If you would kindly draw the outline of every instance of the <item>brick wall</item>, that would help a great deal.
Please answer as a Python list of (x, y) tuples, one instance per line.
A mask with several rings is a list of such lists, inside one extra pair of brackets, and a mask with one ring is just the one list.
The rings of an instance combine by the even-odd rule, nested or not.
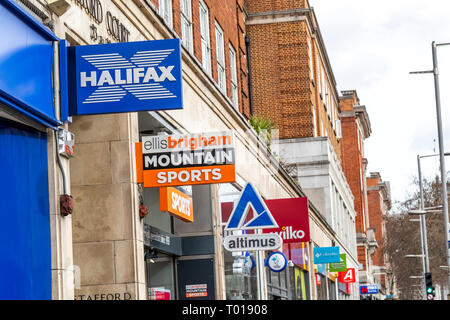
[(367, 270), (367, 263), (368, 265), (367, 256), (367, 251), (365, 246), (358, 246), (357, 248), (358, 258), (358, 262), (362, 264), (363, 266), (363, 270)]
[(281, 138), (289, 138), (313, 136), (311, 93), (309, 86), (309, 78), (308, 53), (305, 39), (306, 35), (304, 23), (300, 22), (287, 23), (267, 24), (252, 26), (247, 26), (247, 31), (250, 38), (252, 87), (253, 91), (253, 103), (254, 113), (270, 118), (276, 123)]
[(383, 216), (381, 208), (382, 203), (381, 202), (380, 192), (377, 190), (368, 190), (368, 199), (370, 219), (371, 226), (375, 229), (375, 236), (379, 246), (373, 257), (373, 261), (375, 265), (382, 266), (384, 265), (384, 257), (382, 252), (382, 248), (384, 244), (383, 225)]
[(367, 226), (365, 224), (365, 220), (363, 216), (364, 196), (361, 184), (362, 155), (358, 147), (358, 136), (356, 120), (354, 117), (346, 117), (341, 119), (342, 137), (341, 141), (342, 153), (342, 160), (343, 170), (354, 197), (354, 207), (357, 214), (355, 223), (356, 225), (356, 232), (361, 233), (366, 233)]
[(366, 233), (367, 228), (371, 226), (366, 225), (367, 217), (363, 214), (367, 215), (370, 214), (363, 209), (366, 205), (366, 200), (367, 194), (364, 189), (364, 186), (366, 178), (365, 168), (363, 162), (363, 153), (362, 155), (363, 146), (360, 145), (364, 143), (363, 137), (359, 132), (356, 115), (346, 114), (344, 112), (354, 111), (354, 106), (360, 104), (355, 93), (351, 96), (341, 97), (340, 102), (341, 112), (342, 110), (341, 119), (342, 137), (341, 141), (342, 155), (342, 166), (351, 190), (354, 196), (354, 206), (357, 214), (356, 219), (356, 231), (359, 233)]
[(263, 0), (265, 1), (257, 0), (252, 0), (250, 1), (246, 0), (246, 7), (249, 12), (257, 12), (278, 11), (292, 9), (304, 8), (305, 6), (309, 6), (308, 1), (302, 0)]
[[(247, 26), (247, 31), (250, 38), (250, 47), (253, 107), (254, 113), (267, 117), (275, 122), (279, 130), (280, 138), (298, 138), (318, 136), (327, 134), (339, 159), (341, 155), (341, 151), (334, 127), (325, 107), (324, 101), (325, 97), (320, 95), (319, 88), (317, 81), (319, 72), (318, 63), (325, 71), (327, 67), (319, 56), (323, 57), (326, 53), (321, 52), (316, 44), (315, 37), (310, 35), (307, 23), (307, 15), (302, 19), (294, 19), (288, 22), (270, 21), (271, 17), (270, 13), (266, 16), (267, 22), (254, 24), (250, 22)], [(246, 0), (246, 6), (251, 19), (253, 14), (281, 10), (298, 9), (305, 5), (305, 1), (266, 1)], [(315, 108), (316, 120), (316, 130), (314, 134), (313, 107)], [(325, 73), (325, 81), (331, 89), (332, 84)], [(311, 65), (308, 43), (312, 46)], [(313, 68), (313, 76), (316, 81), (312, 81), (310, 68)], [(336, 97), (335, 102), (336, 108), (338, 104)], [(322, 129), (322, 124), (326, 131)]]
[[(363, 163), (363, 156), (358, 136), (358, 130), (356, 115), (349, 114), (344, 112), (350, 112), (354, 110), (354, 106), (359, 104), (356, 93), (351, 96), (345, 96), (340, 98), (341, 116), (341, 122), (342, 136), (341, 143), (342, 153), (341, 158), (343, 170), (351, 190), (354, 196), (354, 207), (356, 212), (355, 223), (356, 233), (366, 234), (367, 228), (371, 226), (366, 225), (368, 212), (363, 209), (366, 204), (367, 193), (364, 192), (364, 187), (361, 183), (365, 183), (365, 169)], [(366, 271), (368, 253), (365, 246), (358, 246), (358, 261), (363, 264)]]
[[(384, 201), (380, 188), (376, 188), (381, 181), (381, 177), (377, 174), (373, 174), (367, 178), (367, 186), (372, 188), (368, 192), (368, 203), (371, 226), (375, 228), (375, 236), (379, 246), (372, 258), (374, 265), (379, 266), (385, 266), (385, 258), (383, 250), (385, 244), (384, 211), (385, 209), (383, 201)], [(385, 277), (382, 277), (381, 280), (383, 285), (385, 286)]]
[[(224, 32), (224, 45), (226, 72), (226, 94), (229, 99), (232, 100), (231, 87), (231, 80), (229, 46), (231, 44), (236, 52), (236, 59), (239, 111), (247, 117), (250, 117), (250, 111), (248, 87), (248, 69), (246, 55), (246, 49), (244, 36), (245, 32), (245, 19), (243, 5), (243, 0), (228, 1), (204, 0), (209, 9), (209, 25), (211, 56), (211, 64), (212, 78), (217, 82), (218, 77), (217, 72), (216, 46), (215, 31), (215, 20), (220, 25)], [(199, 4), (199, 0), (191, 0), (192, 7), (193, 49), (193, 54), (200, 63), (202, 62)], [(180, 0), (172, 0), (173, 25), (173, 29), (182, 39), (181, 24), (181, 17)], [(159, 0), (151, 0), (157, 9), (159, 4)]]

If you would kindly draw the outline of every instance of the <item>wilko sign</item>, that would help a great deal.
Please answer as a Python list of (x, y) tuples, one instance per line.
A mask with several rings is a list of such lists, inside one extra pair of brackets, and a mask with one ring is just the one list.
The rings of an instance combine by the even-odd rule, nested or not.
[(161, 187), (160, 190), (160, 211), (167, 212), (173, 216), (182, 220), (186, 222), (194, 222), (193, 211), (193, 203), (192, 198), (175, 188), (171, 187)]
[(356, 272), (355, 268), (349, 268), (345, 271), (341, 272), (338, 273), (338, 281), (342, 283), (352, 283), (356, 282)]
[(283, 243), (297, 243), (310, 241), (308, 206), (308, 200), (305, 198), (294, 198), (270, 200), (266, 200), (265, 202), (270, 211), (280, 227), (276, 229), (263, 229), (263, 233), (275, 233), (281, 236)]
[[(282, 239), (284, 243), (298, 243), (310, 241), (309, 219), (308, 210), (308, 198), (289, 198), (287, 199), (265, 200), (264, 202), (274, 220), (278, 223), (279, 228), (262, 228), (263, 234), (272, 233), (278, 234)], [(233, 203), (229, 202), (224, 202), (221, 204), (222, 218), (222, 222), (227, 222), (233, 210)], [(254, 210), (251, 210), (244, 219), (249, 223), (254, 219), (255, 214)]]
[(182, 98), (182, 88), (180, 39), (158, 40), (68, 47), (68, 56), (71, 67), (69, 71), (70, 79), (70, 107), (71, 115), (78, 115), (157, 110), (176, 109), (183, 109)]
[(234, 135), (230, 130), (225, 132), (187, 134), (148, 136), (142, 138), (142, 143), (136, 146), (136, 151), (138, 174), (138, 183), (140, 180), (144, 183), (144, 187), (156, 187), (235, 182), (235, 160)]

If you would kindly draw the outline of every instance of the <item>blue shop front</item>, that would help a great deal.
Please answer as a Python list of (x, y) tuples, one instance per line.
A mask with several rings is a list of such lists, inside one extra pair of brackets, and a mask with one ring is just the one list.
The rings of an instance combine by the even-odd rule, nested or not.
[[(55, 112), (54, 80), (60, 78), (59, 70), (54, 68), (56, 49), (65, 45), (53, 33), (11, 0), (2, 0), (0, 4), (0, 299), (52, 299), (51, 247), (48, 169), (49, 157), (47, 149), (48, 135), (53, 134), (62, 123), (61, 117), (67, 116), (67, 108), (66, 99), (61, 99), (58, 89), (56, 101), (61, 101), (60, 111)], [(58, 65), (64, 66), (65, 60), (58, 57)]]

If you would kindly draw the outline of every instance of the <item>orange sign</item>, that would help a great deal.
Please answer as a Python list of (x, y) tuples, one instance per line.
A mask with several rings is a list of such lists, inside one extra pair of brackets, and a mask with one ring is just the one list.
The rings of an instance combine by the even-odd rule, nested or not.
[(158, 187), (162, 185), (166, 186), (167, 185), (179, 186), (184, 185), (209, 184), (215, 183), (234, 182), (235, 180), (235, 165), (225, 165), (223, 166), (211, 166), (187, 168), (180, 168), (157, 170), (145, 170), (143, 173), (144, 187)]
[(171, 187), (160, 187), (160, 211), (164, 212), (166, 211), (173, 216), (187, 222), (194, 222), (193, 211), (193, 203), (192, 198), (175, 188)]
[(192, 285), (186, 285), (186, 298), (205, 297), (209, 296), (208, 295), (207, 290), (207, 284), (196, 284)]
[(145, 188), (152, 187), (160, 187), (235, 182), (235, 162), (234, 135), (230, 130), (225, 132), (205, 133), (181, 135), (169, 135), (147, 136), (142, 138), (142, 143), (136, 143), (136, 153), (137, 183), (143, 183)]

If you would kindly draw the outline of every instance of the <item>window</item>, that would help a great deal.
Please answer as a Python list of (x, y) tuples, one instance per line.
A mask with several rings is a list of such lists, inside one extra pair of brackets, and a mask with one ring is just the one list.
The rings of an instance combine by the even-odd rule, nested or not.
[(312, 105), (313, 121), (313, 136), (316, 137), (317, 137), (317, 123), (315, 107), (313, 106)]
[(323, 100), (323, 70), (320, 61), (320, 57), (321, 56), (317, 55), (317, 67), (316, 67), (318, 71), (318, 77), (317, 79), (319, 92)]
[(320, 77), (321, 84), (320, 88), (321, 90), (320, 92), (322, 96), (322, 100), (325, 101), (324, 97), (325, 85), (325, 76), (323, 66), (321, 66), (320, 69), (321, 70)]
[(312, 46), (311, 40), (308, 37), (308, 43), (309, 57), (310, 75), (311, 80), (314, 81), (313, 63)]
[(333, 97), (330, 97), (328, 100), (329, 102), (328, 106), (330, 118), (331, 118), (331, 127), (333, 128), (335, 127), (334, 120), (334, 108)]
[(172, 0), (159, 0), (159, 13), (162, 17), (168, 26), (171, 28), (173, 27), (172, 12)]
[(216, 20), (215, 27), (216, 49), (217, 66), (218, 74), (218, 85), (220, 89), (224, 92), (226, 91), (226, 83), (225, 64), (224, 41), (224, 34), (222, 29)]
[(180, 0), (181, 17), (182, 37), (182, 41), (183, 45), (187, 48), (189, 52), (193, 53), (193, 47), (192, 24), (192, 19), (191, 0)]
[(337, 138), (342, 138), (342, 135), (341, 122), (342, 121), (338, 120), (336, 122), (336, 134)]
[(229, 47), (230, 63), (231, 83), (232, 102), (234, 107), (237, 108), (238, 106), (238, 92), (237, 79), (236, 58), (236, 52), (232, 46), (231, 43)]
[(204, 1), (200, 0), (199, 4), (200, 10), (200, 27), (201, 39), (202, 61), (202, 65), (205, 71), (209, 74), (211, 73), (211, 56), (210, 51), (211, 51), (210, 47), (209, 24), (209, 10)]

